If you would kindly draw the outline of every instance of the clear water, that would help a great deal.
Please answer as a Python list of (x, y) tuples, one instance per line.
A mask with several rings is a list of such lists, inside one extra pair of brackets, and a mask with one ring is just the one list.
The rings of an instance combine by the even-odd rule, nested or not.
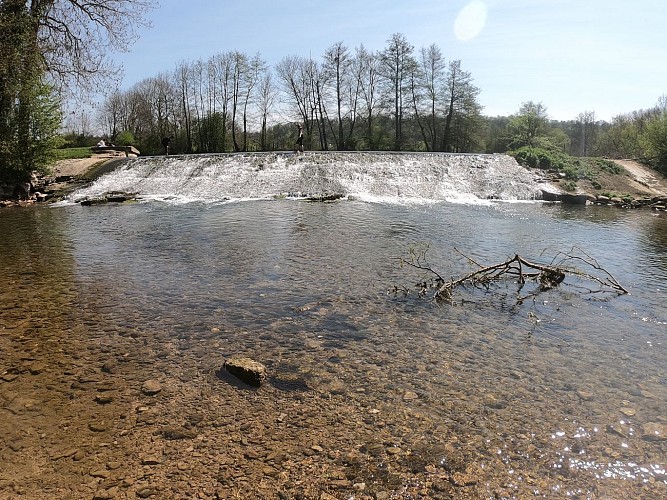
[[(0, 266), (6, 286), (2, 290), (2, 327), (11, 329), (26, 318), (50, 317), (40, 328), (60, 328), (76, 316), (93, 332), (159, 331), (205, 358), (212, 345), (221, 346), (225, 355), (242, 354), (264, 362), (276, 373), (297, 365), (311, 387), (335, 385), (338, 393), (367, 407), (388, 407), (421, 415), (400, 438), (405, 442), (455, 442), (494, 474), (520, 482), (540, 476), (535, 493), (592, 494), (639, 486), (664, 492), (667, 413), (667, 217), (646, 212), (590, 207), (566, 207), (533, 203), (475, 206), (444, 203), (407, 206), (346, 201), (329, 203), (277, 200), (213, 205), (152, 203), (111, 206), (0, 210)], [(496, 293), (462, 292), (451, 305), (386, 292), (396, 285), (411, 287), (422, 275), (398, 264), (411, 246), (429, 242), (428, 262), (444, 276), (458, 276), (470, 270), (457, 250), (487, 265), (517, 254), (546, 263), (556, 254), (578, 247), (594, 258), (632, 293), (603, 298), (584, 293), (571, 277), (559, 288), (516, 306), (514, 284), (503, 285)]]

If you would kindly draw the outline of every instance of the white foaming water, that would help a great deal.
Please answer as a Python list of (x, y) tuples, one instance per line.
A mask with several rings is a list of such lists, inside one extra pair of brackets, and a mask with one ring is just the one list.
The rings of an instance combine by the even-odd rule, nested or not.
[(537, 175), (519, 166), (513, 158), (505, 155), (481, 155), (422, 153), (311, 152), (303, 154), (279, 153), (248, 153), (189, 156), (149, 157), (129, 160), (114, 171), (101, 177), (91, 185), (73, 193), (68, 200), (75, 202), (100, 197), (109, 192), (136, 193), (140, 199), (165, 201), (173, 203), (237, 201), (284, 197), (305, 198), (335, 195), (371, 202), (407, 204), (443, 202), (478, 204), (491, 200), (520, 201), (539, 199), (545, 186)]

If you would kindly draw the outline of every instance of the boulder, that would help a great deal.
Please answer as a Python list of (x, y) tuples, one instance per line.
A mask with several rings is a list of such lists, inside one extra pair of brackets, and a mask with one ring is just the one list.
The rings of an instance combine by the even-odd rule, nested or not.
[(253, 386), (258, 387), (267, 379), (267, 372), (264, 365), (249, 358), (239, 357), (234, 357), (226, 361), (223, 366), (226, 371), (248, 384)]

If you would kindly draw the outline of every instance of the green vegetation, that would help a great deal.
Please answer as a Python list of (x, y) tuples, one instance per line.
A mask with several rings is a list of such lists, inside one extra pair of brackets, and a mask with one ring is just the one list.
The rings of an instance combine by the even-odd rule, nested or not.
[(87, 158), (91, 157), (92, 152), (90, 147), (77, 147), (73, 148), (66, 148), (58, 149), (54, 150), (54, 160), (78, 159)]
[(562, 183), (561, 186), (563, 189), (569, 192), (573, 192), (576, 191), (577, 187), (576, 182), (569, 180), (567, 181)]
[(524, 146), (514, 151), (508, 153), (516, 159), (518, 163), (524, 166), (557, 172), (564, 177), (565, 181), (560, 186), (567, 191), (576, 191), (577, 181), (588, 180), (594, 189), (602, 189), (602, 184), (598, 181), (599, 177), (606, 174), (619, 175), (626, 175), (624, 169), (616, 163), (607, 159), (595, 157), (574, 157), (556, 149), (546, 149), (538, 147)]
[(617, 198), (621, 199), (625, 202), (627, 203), (631, 202), (634, 198), (634, 196), (628, 193), (621, 193), (605, 191), (605, 192), (600, 193), (601, 196), (604, 196), (611, 199), (613, 198)]

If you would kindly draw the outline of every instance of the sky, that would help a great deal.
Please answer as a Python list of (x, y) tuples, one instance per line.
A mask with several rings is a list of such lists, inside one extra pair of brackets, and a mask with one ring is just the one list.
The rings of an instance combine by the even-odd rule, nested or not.
[(142, 80), (172, 70), (182, 61), (206, 60), (212, 55), (234, 50), (252, 56), (259, 54), (271, 68), (286, 56), (302, 56), (320, 60), (327, 49), (340, 41), (352, 52), (361, 45), (371, 51), (383, 51), (393, 33), (401, 33), (414, 48), (416, 57), (422, 47), (437, 45), (447, 61), (460, 60), (462, 69), (469, 72), (480, 91), (479, 100), (485, 116), (507, 116), (517, 112), (524, 101), (542, 102), (552, 120), (571, 120), (584, 111), (594, 111), (596, 119), (609, 121), (617, 115), (653, 107), (667, 90), (667, 0), (308, 0), (295, 2), (279, 0), (163, 0), (146, 16), (152, 27), (139, 29), (139, 38), (126, 53), (114, 54), (112, 59), (124, 68), (124, 76), (120, 88), (125, 91)]

